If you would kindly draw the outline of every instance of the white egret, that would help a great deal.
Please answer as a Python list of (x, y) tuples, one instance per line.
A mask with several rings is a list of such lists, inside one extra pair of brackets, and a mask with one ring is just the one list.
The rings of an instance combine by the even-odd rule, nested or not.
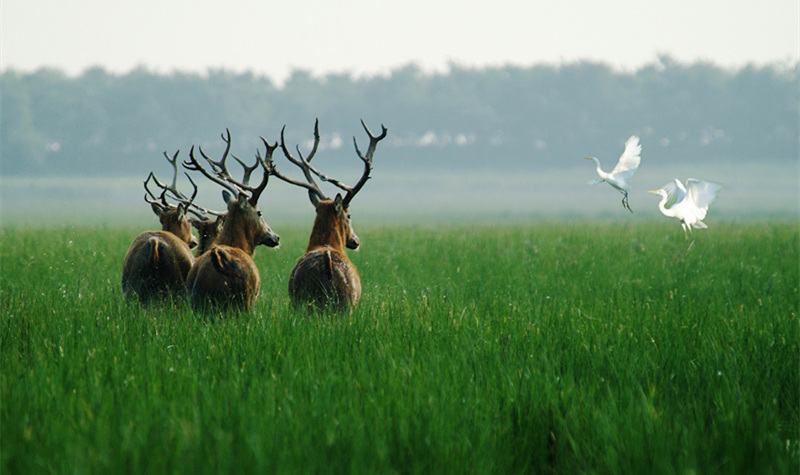
[(684, 186), (677, 178), (660, 189), (647, 191), (661, 196), (661, 200), (658, 205), (661, 213), (668, 217), (679, 218), (687, 240), (692, 233), (692, 242), (694, 242), (692, 227), (700, 229), (709, 227), (703, 221), (709, 207), (716, 199), (721, 186), (715, 183), (689, 178)]
[(597, 172), (601, 178), (589, 181), (588, 184), (595, 185), (605, 181), (623, 194), (623, 198), (622, 203), (624, 208), (628, 209), (631, 213), (633, 212), (628, 203), (628, 193), (631, 188), (628, 181), (639, 167), (641, 159), (640, 155), (641, 151), (641, 147), (638, 136), (633, 135), (626, 141), (624, 150), (613, 170), (609, 173), (604, 172), (598, 159), (594, 157), (584, 157), (585, 159), (594, 161), (597, 166)]

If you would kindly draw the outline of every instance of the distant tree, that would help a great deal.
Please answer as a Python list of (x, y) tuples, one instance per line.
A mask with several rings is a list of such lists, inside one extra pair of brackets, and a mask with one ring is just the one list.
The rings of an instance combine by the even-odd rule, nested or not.
[(18, 74), (13, 71), (6, 71), (1, 76), (2, 86), (0, 90), (0, 139), (0, 171), (4, 174), (20, 174), (37, 173), (41, 171), (44, 164), (47, 144), (44, 137), (34, 125), (30, 96), (24, 83)]
[(796, 160), (798, 144), (798, 64), (748, 65), (739, 69), (724, 68), (708, 62), (683, 63), (663, 54), (656, 61), (633, 72), (619, 71), (604, 63), (584, 61), (554, 65), (467, 67), (452, 62), (445, 72), (429, 73), (410, 63), (385, 74), (359, 78), (345, 72), (317, 77), (307, 70), (295, 70), (280, 88), (266, 77), (217, 69), (201, 74), (182, 73), (158, 74), (141, 67), (119, 76), (93, 67), (73, 78), (56, 69), (43, 69), (30, 73), (7, 71), (0, 74), (0, 147), (3, 174), (144, 174), (161, 162), (159, 154), (198, 145), (212, 154), (222, 150), (219, 134), (230, 127), (235, 153), (248, 159), (261, 144), (259, 135), (275, 142), (283, 125), (287, 124), (287, 141), (293, 144), (307, 142), (314, 119), (319, 117), (326, 153), (351, 155), (350, 136), (359, 134), (358, 120), (362, 118), (371, 126), (386, 125), (391, 133), (382, 152), (384, 167), (512, 167), (517, 170), (561, 165), (594, 149), (601, 143), (619, 145), (632, 133), (641, 134), (648, 160), (690, 161), (723, 158), (729, 161)]

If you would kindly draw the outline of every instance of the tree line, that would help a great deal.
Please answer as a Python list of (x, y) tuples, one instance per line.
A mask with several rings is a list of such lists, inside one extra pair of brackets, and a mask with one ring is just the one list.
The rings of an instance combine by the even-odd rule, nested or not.
[(353, 155), (351, 137), (363, 134), (359, 119), (378, 130), (381, 122), (390, 130), (381, 159), (387, 167), (536, 169), (554, 167), (595, 152), (600, 145), (616, 154), (629, 134), (641, 135), (647, 160), (721, 160), (743, 162), (798, 159), (798, 64), (749, 65), (733, 69), (706, 62), (682, 63), (661, 55), (657, 60), (634, 71), (620, 71), (600, 62), (578, 62), (556, 65), (506, 66), (475, 68), (451, 64), (445, 72), (429, 73), (410, 63), (381, 76), (359, 77), (348, 74), (316, 75), (296, 69), (281, 86), (264, 76), (215, 69), (203, 74), (176, 72), (161, 75), (141, 67), (124, 74), (112, 74), (98, 66), (73, 77), (53, 68), (23, 73), (8, 69), (0, 74), (0, 169), (4, 175), (139, 175), (153, 168), (163, 151), (187, 150), (193, 144), (211, 150), (222, 145), (219, 136), (227, 127), (232, 132), (234, 153), (249, 157), (261, 143), (259, 135), (274, 143), (285, 123), (287, 143), (302, 143), (311, 138), (314, 119), (319, 117), (323, 148), (334, 154)]

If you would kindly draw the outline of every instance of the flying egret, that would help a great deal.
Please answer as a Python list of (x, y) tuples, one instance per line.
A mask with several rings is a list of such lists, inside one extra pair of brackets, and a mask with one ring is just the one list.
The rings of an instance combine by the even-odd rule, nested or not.
[(647, 191), (661, 196), (661, 200), (658, 205), (661, 213), (668, 217), (679, 218), (687, 240), (692, 233), (692, 244), (694, 240), (692, 228), (708, 228), (702, 220), (706, 216), (708, 208), (716, 199), (721, 186), (715, 183), (689, 178), (684, 186), (677, 178), (660, 189)]
[(601, 178), (589, 181), (588, 184), (595, 185), (605, 181), (623, 194), (623, 198), (622, 203), (624, 208), (628, 209), (631, 213), (633, 212), (628, 203), (628, 193), (631, 188), (627, 182), (633, 175), (640, 165), (641, 157), (640, 158), (641, 148), (638, 136), (633, 135), (626, 141), (624, 150), (613, 170), (609, 173), (604, 172), (599, 161), (596, 157), (584, 157), (585, 159), (594, 161), (597, 166), (597, 172)]

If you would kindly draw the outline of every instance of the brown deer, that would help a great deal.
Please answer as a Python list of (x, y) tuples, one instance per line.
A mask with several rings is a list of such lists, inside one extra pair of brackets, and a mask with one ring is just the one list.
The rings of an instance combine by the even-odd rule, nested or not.
[[(166, 191), (176, 191), (177, 168), (176, 163), (178, 152), (171, 158), (165, 153), (168, 161), (173, 164), (175, 171), (171, 187), (163, 186), (151, 171), (144, 183), (146, 193), (143, 199), (151, 204), (152, 210), (158, 217), (162, 226), (162, 231), (146, 231), (135, 238), (126, 255), (123, 266), (122, 279), (123, 297), (128, 301), (135, 299), (145, 304), (154, 301), (162, 301), (185, 293), (185, 281), (194, 260), (190, 248), (196, 245), (197, 241), (192, 234), (187, 212), (197, 193), (197, 188), (192, 181), (194, 191), (191, 199), (181, 199), (177, 205), (170, 205), (166, 198)], [(160, 200), (156, 200), (148, 185), (152, 178), (163, 190), (160, 196)]]
[[(268, 163), (277, 144), (270, 146), (267, 142), (266, 162), (259, 154), (254, 165), (248, 166), (232, 155), (245, 168), (243, 181), (234, 180), (225, 163), (231, 148), (230, 131), (221, 137), (227, 145), (220, 161), (211, 160), (200, 148), (200, 153), (211, 166), (211, 171), (206, 170), (194, 156), (194, 146), (190, 152), (190, 159), (183, 164), (189, 170), (199, 171), (207, 178), (223, 187), (223, 197), (227, 205), (227, 211), (215, 244), (206, 252), (198, 257), (187, 278), (187, 287), (192, 307), (197, 310), (230, 307), (243, 307), (249, 310), (260, 292), (260, 275), (252, 256), (257, 246), (262, 244), (271, 247), (279, 246), (279, 236), (270, 229), (257, 205), (258, 200), (267, 185), (271, 170)], [(249, 185), (250, 174), (260, 166), (263, 170), (262, 181), (255, 187)]]
[[(198, 205), (186, 197), (175, 187), (175, 183), (169, 186), (162, 184), (154, 175), (153, 178), (157, 186), (168, 191), (179, 200), (185, 203), (189, 203), (188, 213), (189, 212), (196, 216), (188, 218), (190, 223), (198, 232), (199, 238), (194, 249), (196, 258), (203, 254), (216, 244), (226, 213), (207, 209)], [(169, 161), (175, 166), (177, 171), (177, 166), (174, 159)], [(194, 183), (188, 173), (187, 177), (194, 186)], [(210, 219), (209, 215), (216, 216)], [(153, 198), (155, 197), (150, 193)]]
[(196, 248), (194, 249), (196, 258), (200, 256), (217, 244), (220, 231), (224, 222), (225, 214), (220, 212), (214, 219), (206, 216), (199, 216), (196, 218), (190, 218), (190, 224), (198, 231), (198, 243)]
[[(362, 124), (370, 139), (366, 155), (362, 154), (354, 137), (356, 153), (364, 164), (363, 174), (355, 186), (350, 187), (317, 171), (310, 163), (317, 150), (319, 143), (318, 121), (315, 122), (313, 148), (306, 159), (297, 147), (298, 158), (293, 157), (285, 145), (283, 129), (281, 133), (281, 147), (287, 159), (302, 169), (306, 182), (297, 181), (281, 174), (272, 166), (272, 174), (284, 181), (307, 189), (311, 203), (316, 208), (316, 215), (306, 253), (299, 258), (289, 277), (289, 294), (295, 304), (312, 306), (320, 309), (329, 307), (342, 310), (357, 303), (361, 295), (361, 282), (357, 269), (345, 253), (345, 248), (358, 249), (360, 242), (352, 227), (349, 210), (350, 202), (370, 177), (373, 156), (378, 142), (386, 137), (387, 129), (382, 125), (381, 135), (373, 135), (362, 120)], [(325, 196), (314, 179), (314, 175), (346, 192), (344, 199), (339, 193), (332, 199)]]

